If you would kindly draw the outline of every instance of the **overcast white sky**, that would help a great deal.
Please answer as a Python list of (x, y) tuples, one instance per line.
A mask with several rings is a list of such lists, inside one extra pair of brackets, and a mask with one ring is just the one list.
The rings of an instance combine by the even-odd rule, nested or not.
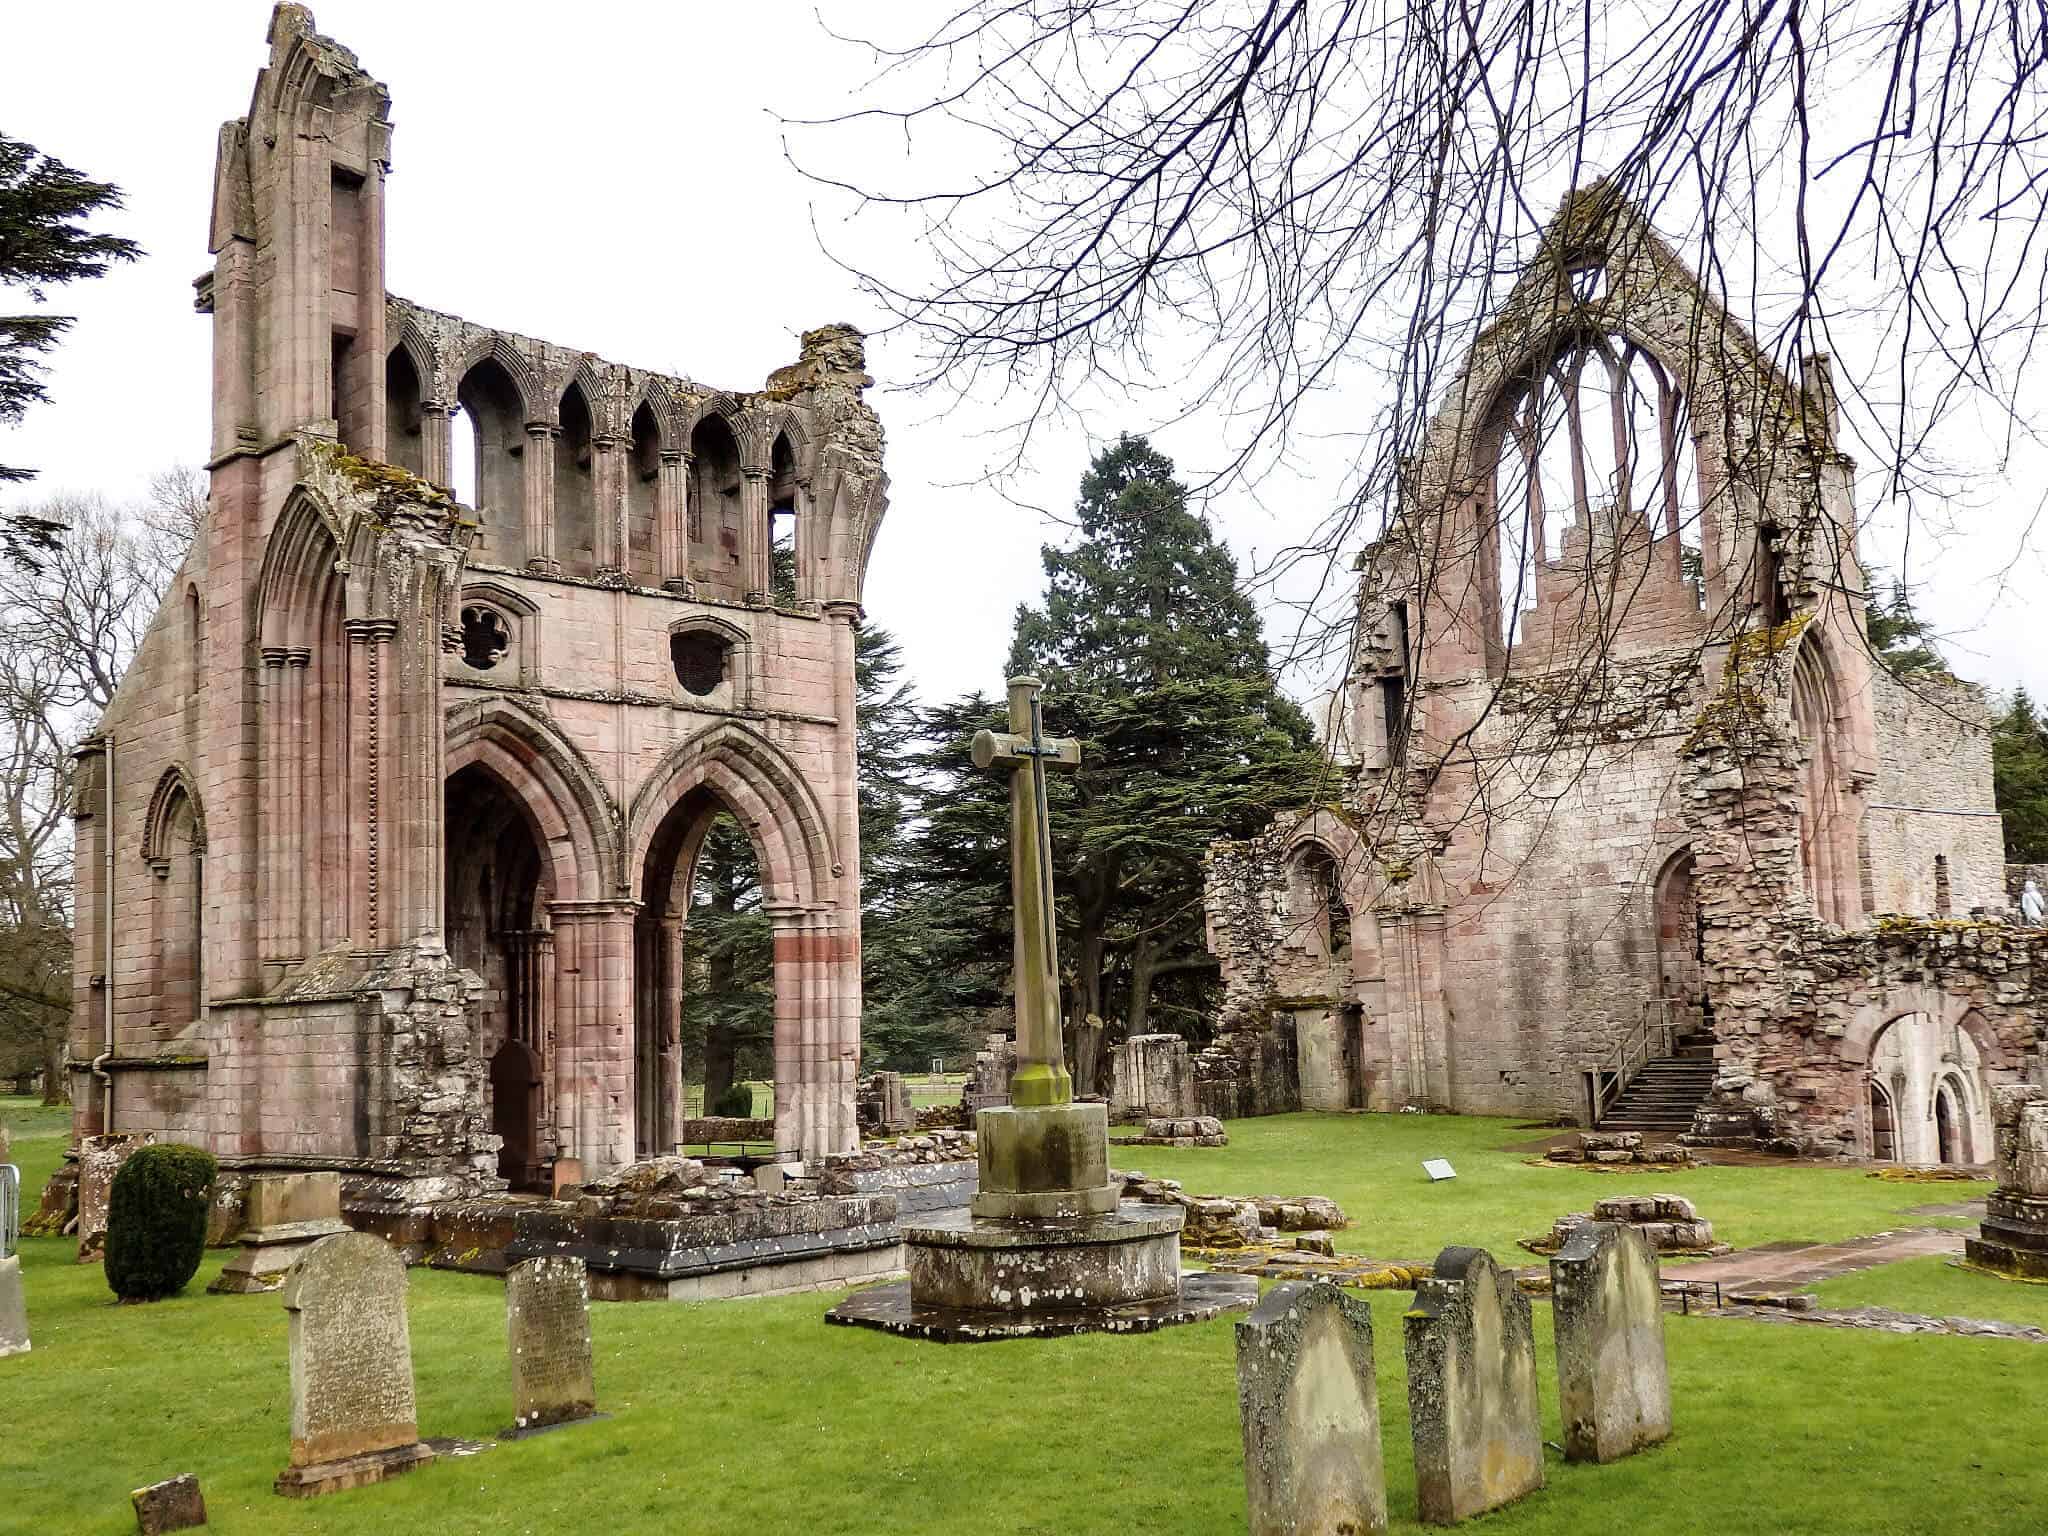
[[(798, 332), (829, 320), (875, 321), (850, 279), (822, 254), (813, 224), (814, 189), (786, 162), (775, 114), (828, 114), (866, 77), (865, 54), (826, 35), (809, 0), (652, 5), (590, 0), (576, 6), (321, 0), (316, 20), (391, 89), (395, 129), (387, 240), (391, 291), (484, 322), (735, 390), (752, 388), (795, 355)], [(105, 224), (145, 245), (145, 261), (57, 295), (56, 308), (80, 318), (54, 360), (54, 403), (0, 436), (0, 460), (40, 467), (39, 481), (3, 494), (10, 504), (69, 489), (135, 496), (155, 470), (203, 459), (208, 437), (210, 323), (191, 311), (191, 280), (210, 264), (204, 246), (217, 126), (244, 111), (264, 49), (269, 0), (10, 8), (0, 20), (0, 128), (126, 190), (129, 208)], [(894, 486), (865, 594), (870, 619), (898, 634), (919, 693), (933, 701), (975, 687), (998, 692), (1013, 608), (1040, 590), (1039, 543), (1058, 534), (1030, 505), (1065, 511), (1093, 445), (1080, 427), (1041, 434), (1012, 500), (974, 483), (992, 449), (983, 435), (1015, 412), (994, 399), (946, 412), (887, 391), (910, 370), (907, 352), (887, 343), (870, 347)], [(2001, 689), (2019, 681), (2048, 698), (2048, 645), (2040, 640), (2048, 564), (2022, 534), (2041, 504), (2041, 485), (1978, 481), (1948, 548), (1916, 550), (1912, 570), (1956, 670)], [(1310, 477), (1221, 500), (1210, 511), (1245, 560), (1307, 535), (1341, 490)], [(1196, 426), (1156, 437), (1192, 471), (1211, 445)], [(863, 8), (836, 0), (828, 14), (851, 27)], [(1361, 367), (1359, 421), (1378, 382)]]

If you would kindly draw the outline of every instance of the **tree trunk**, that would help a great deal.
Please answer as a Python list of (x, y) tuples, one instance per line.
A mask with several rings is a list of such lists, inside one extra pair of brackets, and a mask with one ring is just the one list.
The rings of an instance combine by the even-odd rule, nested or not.
[(44, 1033), (44, 1079), (41, 1103), (46, 1107), (60, 1106), (69, 1102), (67, 1074), (64, 1069), (68, 1031), (68, 1019), (60, 1018), (57, 1022), (46, 1027)]
[(1134, 940), (1130, 957), (1130, 988), (1127, 1038), (1145, 1033), (1148, 1021), (1150, 994), (1159, 954), (1157, 940), (1142, 933)]

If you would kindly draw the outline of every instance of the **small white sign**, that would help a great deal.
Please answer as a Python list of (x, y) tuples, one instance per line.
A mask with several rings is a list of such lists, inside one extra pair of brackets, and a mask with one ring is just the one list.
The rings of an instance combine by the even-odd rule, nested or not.
[(1439, 1159), (1425, 1160), (1422, 1165), (1431, 1182), (1436, 1182), (1453, 1179), (1457, 1176), (1449, 1160)]

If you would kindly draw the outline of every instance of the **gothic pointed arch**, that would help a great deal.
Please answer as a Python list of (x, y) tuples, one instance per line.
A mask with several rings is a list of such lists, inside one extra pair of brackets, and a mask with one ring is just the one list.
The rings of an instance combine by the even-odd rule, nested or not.
[(459, 395), (471, 372), (486, 361), (495, 364), (515, 387), (525, 421), (552, 420), (552, 402), (549, 391), (529, 360), (512, 345), (502, 333), (488, 332), (478, 336), (456, 356), (449, 374)]
[(309, 645), (309, 633), (326, 603), (339, 593), (341, 535), (338, 517), (314, 491), (302, 485), (292, 492), (271, 528), (254, 592), (256, 632), (266, 648)]
[(599, 899), (620, 886), (617, 840), (620, 818), (616, 804), (585, 757), (552, 720), (516, 700), (496, 695), (457, 705), (448, 712), (446, 770), (448, 777), (473, 764), (482, 766), (516, 799), (542, 836), (554, 874), (556, 900)]
[(156, 863), (172, 856), (172, 824), (181, 811), (180, 800), (190, 813), (190, 847), (203, 852), (207, 841), (202, 801), (184, 765), (173, 763), (159, 778), (145, 813), (141, 848), (144, 862)]
[(637, 794), (627, 821), (628, 869), (641, 872), (671, 812), (690, 795), (708, 790), (729, 808), (754, 841), (760, 860), (764, 893), (773, 901), (813, 906), (829, 899), (833, 880), (842, 872), (828, 817), (804, 778), (781, 750), (749, 727), (726, 721), (684, 741), (666, 756)]
[(1817, 625), (1809, 625), (1801, 635), (1791, 674), (1790, 717), (1801, 751), (1798, 824), (1800, 864), (1806, 893), (1816, 915), (1839, 927), (1851, 927), (1861, 921), (1857, 804), (1849, 780), (1850, 733), (1847, 708), (1827, 644)]
[(707, 420), (716, 419), (722, 422), (731, 435), (738, 449), (741, 462), (747, 468), (766, 469), (765, 451), (751, 415), (733, 394), (721, 392), (700, 400), (689, 416), (688, 431), (692, 437)]

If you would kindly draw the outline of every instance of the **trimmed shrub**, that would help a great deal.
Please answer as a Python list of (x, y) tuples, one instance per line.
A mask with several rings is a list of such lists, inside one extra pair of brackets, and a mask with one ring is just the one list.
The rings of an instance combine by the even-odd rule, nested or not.
[(213, 1156), (199, 1148), (176, 1144), (153, 1144), (136, 1149), (118, 1170), (111, 1186), (104, 1267), (109, 1287), (124, 1301), (154, 1300), (177, 1294), (194, 1277), (203, 1256), (210, 1203), (210, 1189), (218, 1168)]
[(752, 1086), (744, 1082), (734, 1082), (716, 1098), (709, 1111), (710, 1115), (721, 1118), (751, 1118), (753, 1114), (754, 1094)]

